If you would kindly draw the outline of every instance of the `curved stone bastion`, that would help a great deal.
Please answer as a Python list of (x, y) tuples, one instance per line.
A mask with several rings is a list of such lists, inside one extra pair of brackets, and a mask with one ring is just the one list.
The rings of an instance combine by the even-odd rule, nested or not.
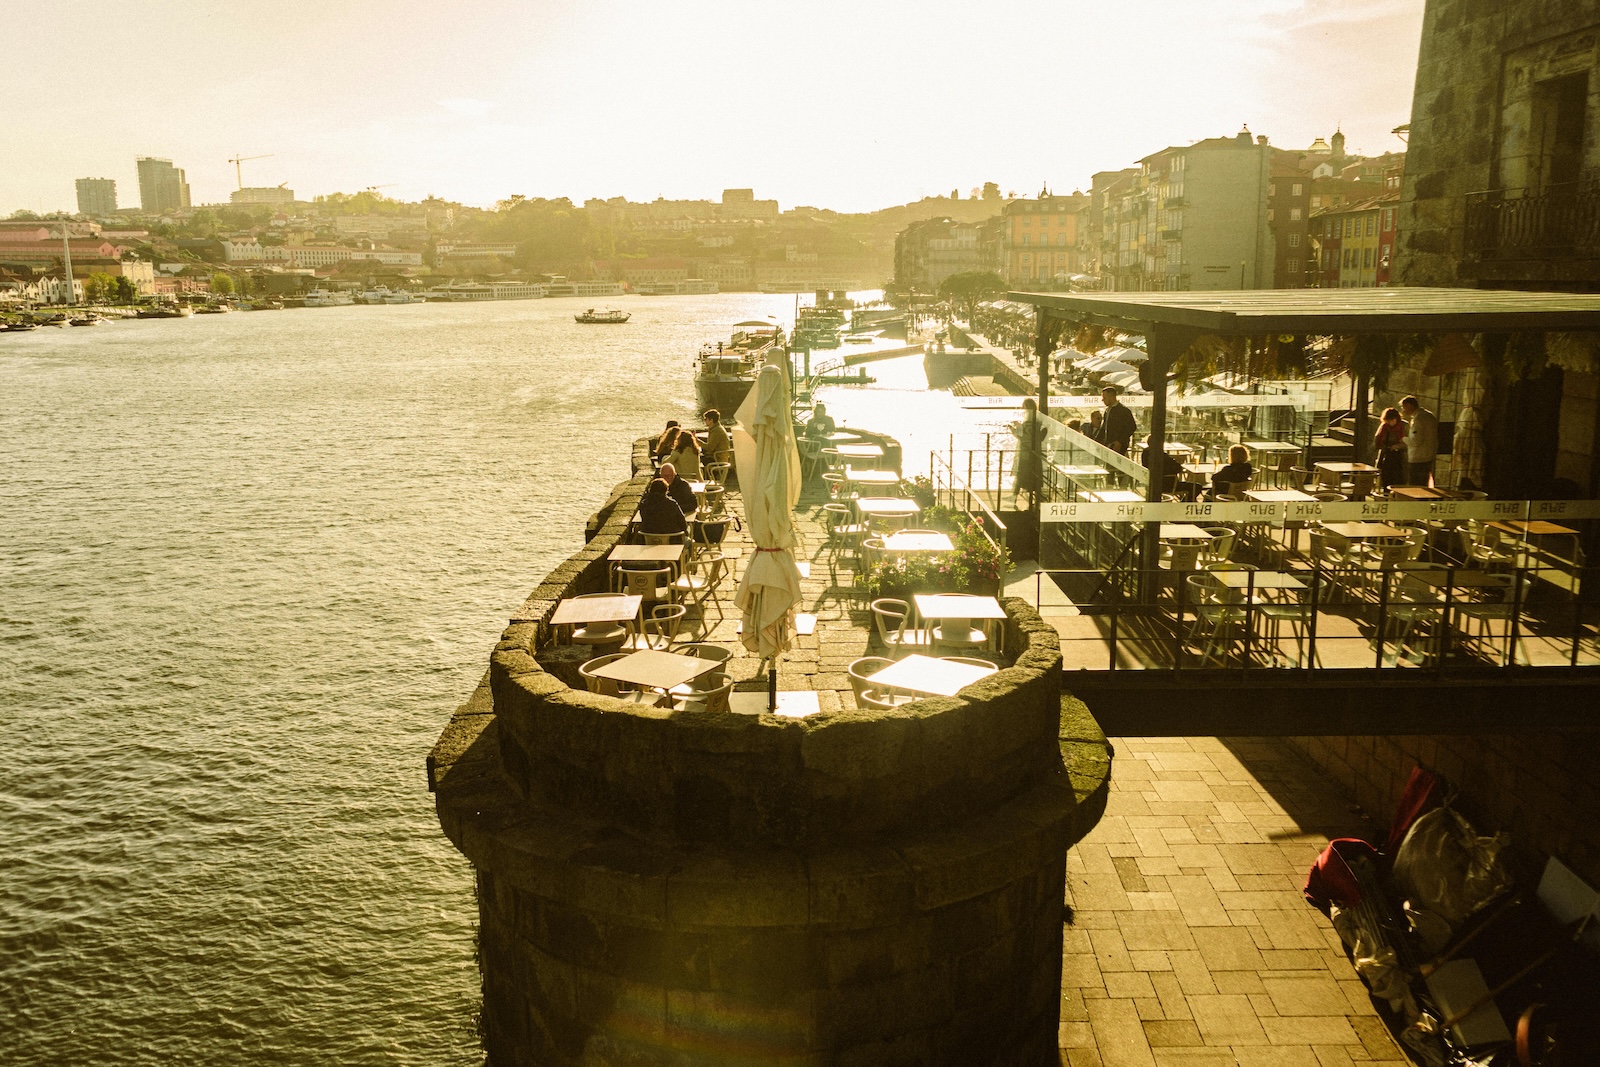
[(1075, 809), (1074, 780), (1063, 763), (1060, 658), (1056, 634), (1020, 600), (1006, 600), (1005, 652), (1016, 663), (951, 698), (931, 698), (888, 711), (842, 711), (798, 719), (643, 708), (570, 687), (539, 663), (555, 599), (593, 587), (643, 482), (622, 485), (591, 527), (591, 544), (551, 576), (502, 637), (483, 684), (453, 718), (428, 762), (443, 829), (478, 871), (484, 1044), (495, 1067), (526, 1064), (1043, 1064), (1056, 1062), (1066, 848), (1094, 821)]

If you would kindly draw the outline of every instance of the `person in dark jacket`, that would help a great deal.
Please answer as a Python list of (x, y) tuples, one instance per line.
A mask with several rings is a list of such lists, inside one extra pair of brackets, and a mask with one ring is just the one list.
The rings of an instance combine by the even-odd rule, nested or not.
[(663, 478), (655, 478), (648, 484), (638, 507), (639, 529), (642, 533), (655, 534), (684, 534), (687, 529), (685, 514), (678, 502), (669, 495), (668, 484)]
[(1131, 410), (1119, 402), (1117, 388), (1108, 386), (1101, 391), (1102, 402), (1104, 406), (1104, 422), (1103, 443), (1109, 448), (1124, 456), (1128, 455), (1130, 444), (1137, 431), (1137, 422)]
[(659, 470), (659, 478), (665, 482), (668, 495), (677, 503), (684, 514), (688, 515), (697, 509), (698, 501), (695, 494), (684, 479), (678, 477), (675, 466), (670, 461), (662, 464)]
[(1213, 494), (1227, 494), (1230, 484), (1248, 481), (1253, 478), (1254, 472), (1248, 448), (1242, 445), (1235, 445), (1229, 449), (1229, 463), (1217, 471), (1212, 477)]

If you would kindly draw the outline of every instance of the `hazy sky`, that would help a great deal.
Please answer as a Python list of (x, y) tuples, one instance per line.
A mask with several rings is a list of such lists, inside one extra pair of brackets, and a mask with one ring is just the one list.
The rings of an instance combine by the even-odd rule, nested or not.
[(1046, 0), (1042, 2), (659, 0), (637, 3), (602, 0), (265, 2), (19, 2), (7, 5), (6, 82), (12, 87), (0, 148), (0, 212), (74, 207), (74, 177), (115, 177), (122, 206), (136, 205), (135, 155), (167, 156), (186, 169), (196, 203), (223, 201), (235, 185), (231, 155), (273, 155), (244, 165), (246, 185), (288, 184), (302, 197), (374, 186), (406, 200), (431, 194), (483, 206), (508, 195), (714, 198), (730, 185), (782, 202), (860, 211), (996, 181), (1007, 191), (1069, 190), (1162, 147), (1249, 128), (1283, 147), (1302, 147), (1342, 123), (1351, 150), (1370, 154), (1402, 147), (1389, 130), (1408, 120), (1424, 0)]

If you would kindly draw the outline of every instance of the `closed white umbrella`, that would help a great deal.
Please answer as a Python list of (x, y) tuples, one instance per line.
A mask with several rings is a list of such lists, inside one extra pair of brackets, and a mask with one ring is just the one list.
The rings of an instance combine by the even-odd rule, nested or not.
[[(801, 467), (794, 436), (786, 369), (780, 363), (769, 361), (759, 372), (756, 383), (738, 409), (733, 441), (746, 522), (755, 547), (736, 592), (735, 603), (742, 615), (742, 644), (765, 659), (791, 648), (795, 632), (795, 609), (801, 598), (800, 579), (793, 553), (798, 541), (792, 513), (801, 488)], [(788, 358), (782, 353), (773, 353), (777, 361)]]
[(1116, 360), (1106, 359), (1098, 366), (1091, 369), (1092, 373), (1110, 375), (1131, 372), (1135, 372), (1135, 368), (1126, 363)]

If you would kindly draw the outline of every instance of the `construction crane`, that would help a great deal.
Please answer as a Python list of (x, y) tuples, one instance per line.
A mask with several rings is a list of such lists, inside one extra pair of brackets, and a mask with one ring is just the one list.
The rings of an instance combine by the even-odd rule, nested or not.
[(236, 175), (240, 190), (244, 188), (242, 181), (242, 162), (267, 158), (271, 158), (272, 153), (249, 157), (234, 156), (227, 161), (236, 165)]
[(383, 188), (395, 187), (396, 183), (385, 183), (387, 184), (375, 185), (370, 185), (363, 190), (365, 192), (374, 193)]

